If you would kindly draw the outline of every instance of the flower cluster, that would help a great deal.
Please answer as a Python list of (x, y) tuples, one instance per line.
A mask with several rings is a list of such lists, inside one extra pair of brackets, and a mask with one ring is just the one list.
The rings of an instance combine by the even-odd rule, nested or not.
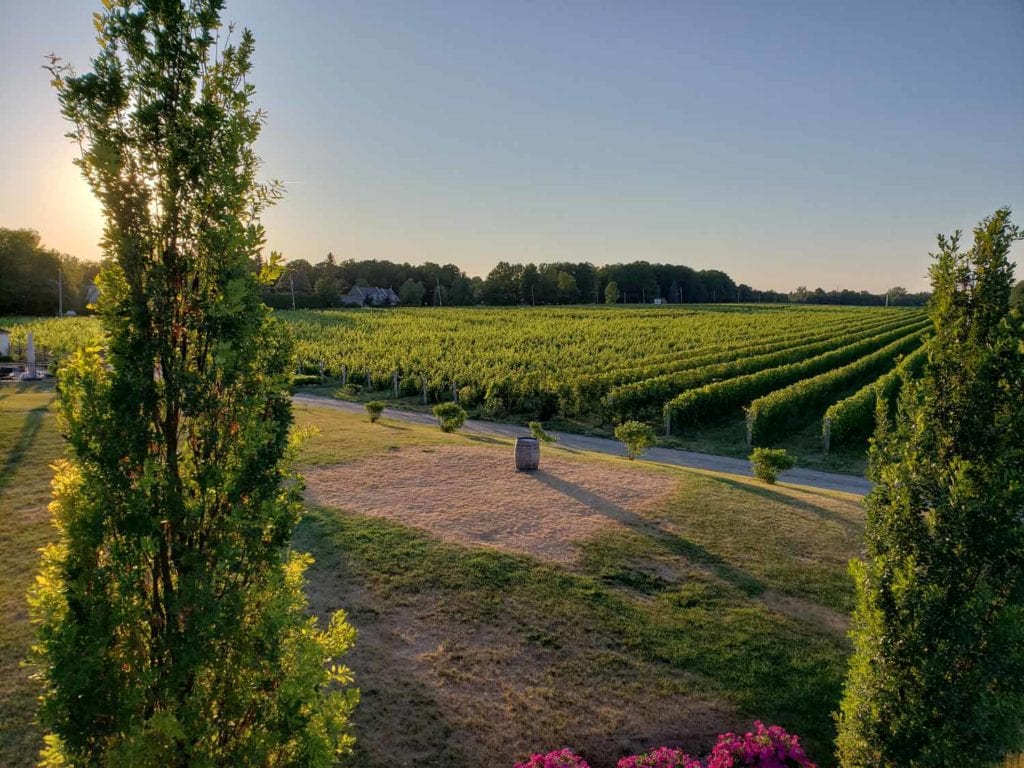
[(697, 759), (691, 757), (680, 749), (674, 749), (666, 747), (658, 747), (644, 754), (622, 758), (617, 764), (617, 768), (702, 768), (701, 762)]
[(528, 761), (516, 764), (514, 768), (590, 768), (589, 764), (582, 758), (567, 749), (563, 749), (545, 754), (533, 754)]
[(766, 727), (758, 720), (755, 724), (756, 733), (748, 732), (742, 737), (729, 733), (721, 735), (708, 760), (707, 768), (739, 768), (743, 766), (755, 766), (759, 768), (817, 768), (806, 756), (797, 736), (789, 734), (779, 726)]
[[(622, 758), (616, 768), (816, 768), (815, 764), (808, 759), (796, 735), (791, 735), (779, 726), (766, 727), (758, 720), (755, 724), (755, 732), (748, 732), (742, 737), (729, 733), (720, 736), (705, 764), (681, 750), (667, 747), (657, 747), (646, 753)], [(586, 760), (567, 749), (563, 749), (545, 754), (534, 754), (528, 761), (516, 764), (514, 768), (590, 768)]]

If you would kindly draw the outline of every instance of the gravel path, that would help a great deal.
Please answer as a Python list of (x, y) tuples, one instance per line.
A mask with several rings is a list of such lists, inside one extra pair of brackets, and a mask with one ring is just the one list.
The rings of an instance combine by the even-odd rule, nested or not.
[[(753, 475), (748, 460), (668, 448), (652, 448), (644, 454), (643, 459), (660, 463), (749, 477)], [(867, 494), (872, 486), (870, 481), (860, 476), (831, 473), (801, 468), (796, 468), (780, 474), (779, 479), (792, 484), (859, 495)], [(556, 437), (561, 447), (625, 457), (624, 448), (617, 440), (562, 432), (549, 432)], [(527, 428), (515, 425), (479, 420), (467, 420), (463, 429), (478, 434), (510, 438), (530, 435)], [(292, 397), (297, 402), (314, 406), (331, 407), (352, 413), (365, 414), (364, 405), (312, 394), (298, 393)], [(435, 427), (437, 421), (431, 414), (387, 408), (383, 414), (387, 418)]]

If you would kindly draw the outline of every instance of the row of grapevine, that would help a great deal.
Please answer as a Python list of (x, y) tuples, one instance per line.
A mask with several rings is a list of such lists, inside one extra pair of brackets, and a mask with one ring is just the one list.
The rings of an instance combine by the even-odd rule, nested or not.
[[(595, 387), (599, 397), (615, 386), (646, 379), (691, 367), (694, 356), (756, 350), (771, 351), (764, 347), (812, 340), (812, 337), (822, 337), (860, 328), (894, 322), (894, 315), (880, 315), (872, 314), (853, 319), (842, 316), (824, 320), (812, 326), (805, 324), (794, 327), (773, 324), (760, 330), (756, 335), (748, 335), (729, 342), (704, 342), (681, 345), (675, 350), (666, 353), (644, 355), (642, 366), (634, 363), (613, 366), (599, 372), (582, 377), (592, 392)], [(903, 316), (904, 320), (910, 320), (911, 316)]]
[(919, 333), (925, 327), (927, 320), (862, 340), (808, 359), (709, 384), (683, 392), (664, 405), (666, 431), (695, 425), (725, 416), (752, 402), (756, 398), (810, 376), (814, 376), (853, 361), (891, 342)]
[(755, 354), (724, 355), (724, 362), (716, 364), (714, 358), (703, 360), (689, 369), (616, 387), (607, 394), (604, 401), (605, 412), (613, 419), (647, 418), (659, 411), (664, 403), (683, 391), (717, 380), (723, 380), (798, 361), (874, 336), (886, 331), (906, 327), (906, 321), (902, 318), (897, 322), (874, 324), (863, 330), (838, 334), (814, 335), (809, 343), (769, 345)]
[(876, 402), (880, 399), (890, 403), (894, 401), (905, 379), (913, 378), (920, 372), (927, 360), (927, 346), (923, 345), (906, 357), (894, 368), (848, 397), (833, 404), (826, 411), (822, 422), (823, 434), (823, 447), (827, 452), (832, 447), (847, 445), (863, 440), (874, 430)]
[(754, 400), (747, 409), (748, 442), (755, 445), (762, 445), (779, 437), (803, 414), (818, 412), (834, 399), (837, 394), (882, 371), (890, 370), (896, 357), (920, 347), (924, 329), (910, 336), (901, 338), (848, 364), (809, 378), (805, 378)]
[[(788, 349), (800, 345), (830, 339), (856, 331), (894, 326), (914, 320), (914, 316), (896, 316), (868, 316), (852, 323), (845, 319), (786, 332), (771, 328), (764, 329), (761, 334), (729, 343), (704, 346), (684, 354), (677, 354), (652, 364), (646, 357), (643, 364), (585, 375), (562, 385), (563, 411), (570, 414), (587, 412), (607, 398), (606, 405), (618, 402), (628, 403), (634, 392), (643, 392), (645, 382), (654, 382), (651, 387), (661, 387), (658, 394), (652, 394), (647, 403), (649, 407), (660, 407), (663, 402), (676, 393), (694, 385), (685, 383), (679, 386), (672, 383), (670, 377), (696, 369)], [(638, 404), (637, 408), (627, 405), (607, 412), (617, 418), (646, 417), (643, 406)], [(722, 376), (717, 373), (705, 380)]]

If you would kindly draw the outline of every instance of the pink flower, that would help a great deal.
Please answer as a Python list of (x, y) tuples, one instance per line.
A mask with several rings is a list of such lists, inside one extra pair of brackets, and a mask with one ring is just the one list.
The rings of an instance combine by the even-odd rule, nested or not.
[(666, 747), (658, 747), (644, 754), (622, 758), (617, 764), (617, 768), (702, 768), (700, 761), (691, 757), (680, 749), (674, 749)]
[(543, 754), (533, 754), (528, 761), (516, 764), (514, 768), (591, 768), (585, 760), (568, 749), (564, 749)]
[(755, 766), (759, 768), (817, 768), (808, 758), (799, 743), (799, 738), (795, 735), (791, 735), (779, 726), (765, 727), (759, 720), (755, 724), (756, 733), (748, 732), (742, 737), (729, 733), (722, 735), (712, 751), (707, 764), (707, 768), (738, 768), (742, 766)]

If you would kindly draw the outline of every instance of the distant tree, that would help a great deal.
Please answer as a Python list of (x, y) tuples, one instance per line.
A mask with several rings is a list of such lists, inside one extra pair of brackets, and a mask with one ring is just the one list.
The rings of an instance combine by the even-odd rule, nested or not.
[(866, 561), (852, 564), (858, 595), (853, 625), (854, 649), (838, 722), (838, 752), (843, 768), (878, 768), (994, 765), (1006, 754), (1024, 745), (1024, 488), (1024, 357), (1022, 318), (1008, 311), (1013, 271), (1007, 254), (1020, 235), (1004, 208), (975, 228), (973, 248), (959, 250), (960, 233), (940, 238), (931, 273), (934, 296), (929, 310), (935, 327), (922, 380), (904, 385), (894, 426), (880, 404), (878, 429), (870, 455), (870, 474), (876, 486), (866, 499)]
[(619, 301), (620, 296), (617, 282), (612, 281), (607, 284), (604, 294), (606, 304), (615, 304)]
[(341, 294), (340, 284), (337, 278), (331, 275), (324, 275), (316, 280), (314, 288), (314, 292), (321, 302), (324, 307), (332, 307), (337, 305)]
[(519, 304), (522, 298), (521, 289), (523, 270), (522, 265), (515, 265), (502, 261), (493, 268), (486, 278), (483, 289), (484, 302), (494, 305), (506, 305)]
[(1014, 308), (1024, 310), (1024, 280), (1023, 280), (1016, 283), (1011, 292), (1010, 305)]
[(449, 304), (456, 306), (469, 306), (475, 304), (475, 293), (472, 280), (464, 276), (459, 276), (453, 281), (448, 298)]
[(39, 234), (33, 230), (0, 228), (0, 314), (41, 315), (56, 315), (59, 310), (80, 312), (86, 307), (86, 288), (97, 272), (98, 265), (82, 261), (43, 246)]
[(427, 292), (425, 286), (419, 281), (414, 282), (410, 277), (401, 286), (399, 292), (400, 301), (403, 306), (422, 306), (424, 298)]
[(310, 558), (289, 549), (301, 513), (301, 479), (290, 469), (292, 416), (289, 389), (292, 354), (286, 335), (260, 301), (260, 286), (278, 278), (276, 265), (252, 272), (265, 238), (258, 216), (278, 193), (255, 182), (259, 161), (253, 150), (263, 117), (251, 104), (253, 35), (246, 30), (233, 42), (218, 36), (220, 0), (108, 1), (94, 19), (101, 50), (88, 73), (78, 77), (54, 58), (50, 72), (81, 152), (79, 166), (104, 209), (104, 263), (98, 309), (107, 338), (105, 354), (81, 350), (62, 367), (59, 398), (69, 457), (57, 463), (52, 504), (56, 541), (46, 547), (29, 604), (38, 629), (33, 659), (43, 686), (39, 716), (48, 732), (40, 762), (46, 766), (332, 766), (351, 746), (348, 719), (356, 698), (348, 670), (334, 663), (355, 636), (339, 612), (322, 632), (308, 610), (302, 583)]
[(557, 274), (557, 282), (558, 302), (565, 304), (574, 304), (579, 301), (580, 295), (576, 282), (573, 276), (567, 272), (560, 270)]

